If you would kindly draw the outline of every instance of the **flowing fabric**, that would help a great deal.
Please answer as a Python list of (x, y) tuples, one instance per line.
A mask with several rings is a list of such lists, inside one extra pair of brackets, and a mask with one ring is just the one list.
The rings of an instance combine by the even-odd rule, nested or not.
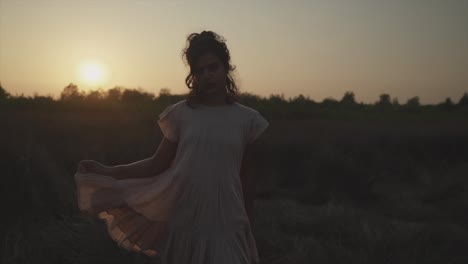
[(240, 169), (244, 150), (247, 144), (254, 142), (269, 124), (257, 111), (239, 103), (220, 106), (198, 106), (194, 109), (190, 108), (184, 100), (167, 107), (159, 116), (158, 124), (164, 136), (172, 142), (178, 142), (177, 154), (169, 169), (160, 174), (145, 178), (131, 178), (119, 180), (106, 176), (92, 173), (76, 173), (75, 178), (77, 185), (78, 202), (80, 210), (84, 213), (95, 216), (105, 221), (110, 236), (123, 248), (153, 256), (159, 255), (164, 264), (250, 264), (259, 262), (259, 256), (245, 208), (240, 176)]

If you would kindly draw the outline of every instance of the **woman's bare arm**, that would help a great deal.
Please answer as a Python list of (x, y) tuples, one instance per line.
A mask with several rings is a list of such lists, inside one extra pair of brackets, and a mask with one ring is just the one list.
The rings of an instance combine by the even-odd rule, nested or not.
[(256, 192), (255, 176), (253, 172), (253, 154), (254, 144), (248, 144), (244, 151), (240, 173), (242, 187), (244, 199), (244, 205), (250, 222), (252, 227), (255, 220), (254, 217), (254, 203)]
[(159, 174), (163, 172), (169, 168), (175, 156), (177, 149), (178, 144), (170, 141), (167, 138), (163, 137), (159, 146), (157, 150), (153, 156), (145, 159), (128, 164), (121, 165), (109, 167), (108, 171), (108, 175), (112, 177), (117, 179), (136, 178), (140, 178), (153, 176)]

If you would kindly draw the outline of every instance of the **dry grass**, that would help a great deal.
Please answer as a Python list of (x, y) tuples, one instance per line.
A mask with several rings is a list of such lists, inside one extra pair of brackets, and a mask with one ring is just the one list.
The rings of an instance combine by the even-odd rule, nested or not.
[[(468, 196), (467, 192), (468, 152), (468, 123), (445, 121), (388, 123), (383, 121), (346, 120), (273, 121), (269, 129), (259, 142), (257, 156), (258, 198), (256, 208), (255, 234), (262, 263), (467, 263), (468, 233)], [(73, 177), (78, 160), (86, 158), (94, 159), (110, 165), (134, 161), (151, 155), (155, 150), (161, 135), (156, 125), (156, 113), (138, 112), (38, 112), (25, 110), (13, 113), (1, 112), (0, 119), (4, 125), (0, 131), (0, 164), (2, 168), (2, 200), (4, 209), (0, 253), (2, 263), (153, 263), (151, 259), (122, 250), (111, 241), (100, 222), (79, 217), (75, 201)]]

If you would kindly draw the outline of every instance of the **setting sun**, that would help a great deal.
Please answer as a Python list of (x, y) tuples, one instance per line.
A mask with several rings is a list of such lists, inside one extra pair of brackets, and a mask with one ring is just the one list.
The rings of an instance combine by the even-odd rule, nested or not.
[(88, 62), (84, 62), (79, 65), (78, 70), (79, 80), (88, 85), (100, 85), (104, 84), (107, 80), (108, 76), (108, 71), (106, 66), (101, 63), (93, 61), (86, 61)]

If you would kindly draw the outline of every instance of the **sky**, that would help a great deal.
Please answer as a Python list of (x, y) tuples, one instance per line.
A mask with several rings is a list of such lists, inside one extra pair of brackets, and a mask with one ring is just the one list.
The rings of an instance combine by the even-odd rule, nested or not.
[(108, 89), (117, 86), (129, 88), (141, 88), (157, 95), (162, 88), (168, 88), (174, 94), (187, 93), (184, 80), (190, 68), (182, 61), (181, 53), (186, 44), (186, 38), (190, 33), (211, 30), (224, 37), (231, 54), (232, 62), (236, 67), (235, 76), (241, 91), (267, 97), (274, 94), (292, 98), (301, 94), (319, 102), (326, 98), (341, 99), (345, 92), (353, 91), (358, 102), (374, 103), (385, 92), (402, 103), (414, 96), (419, 96), (421, 103), (428, 104), (442, 102), (448, 97), (457, 102), (468, 89), (468, 0), (395, 0), (391, 1), (377, 0), (261, 0), (243, 1), (200, 0), (194, 1), (154, 0), (0, 0), (0, 83), (10, 94), (30, 96), (34, 94), (58, 96), (65, 86), (73, 82), (82, 90)]

